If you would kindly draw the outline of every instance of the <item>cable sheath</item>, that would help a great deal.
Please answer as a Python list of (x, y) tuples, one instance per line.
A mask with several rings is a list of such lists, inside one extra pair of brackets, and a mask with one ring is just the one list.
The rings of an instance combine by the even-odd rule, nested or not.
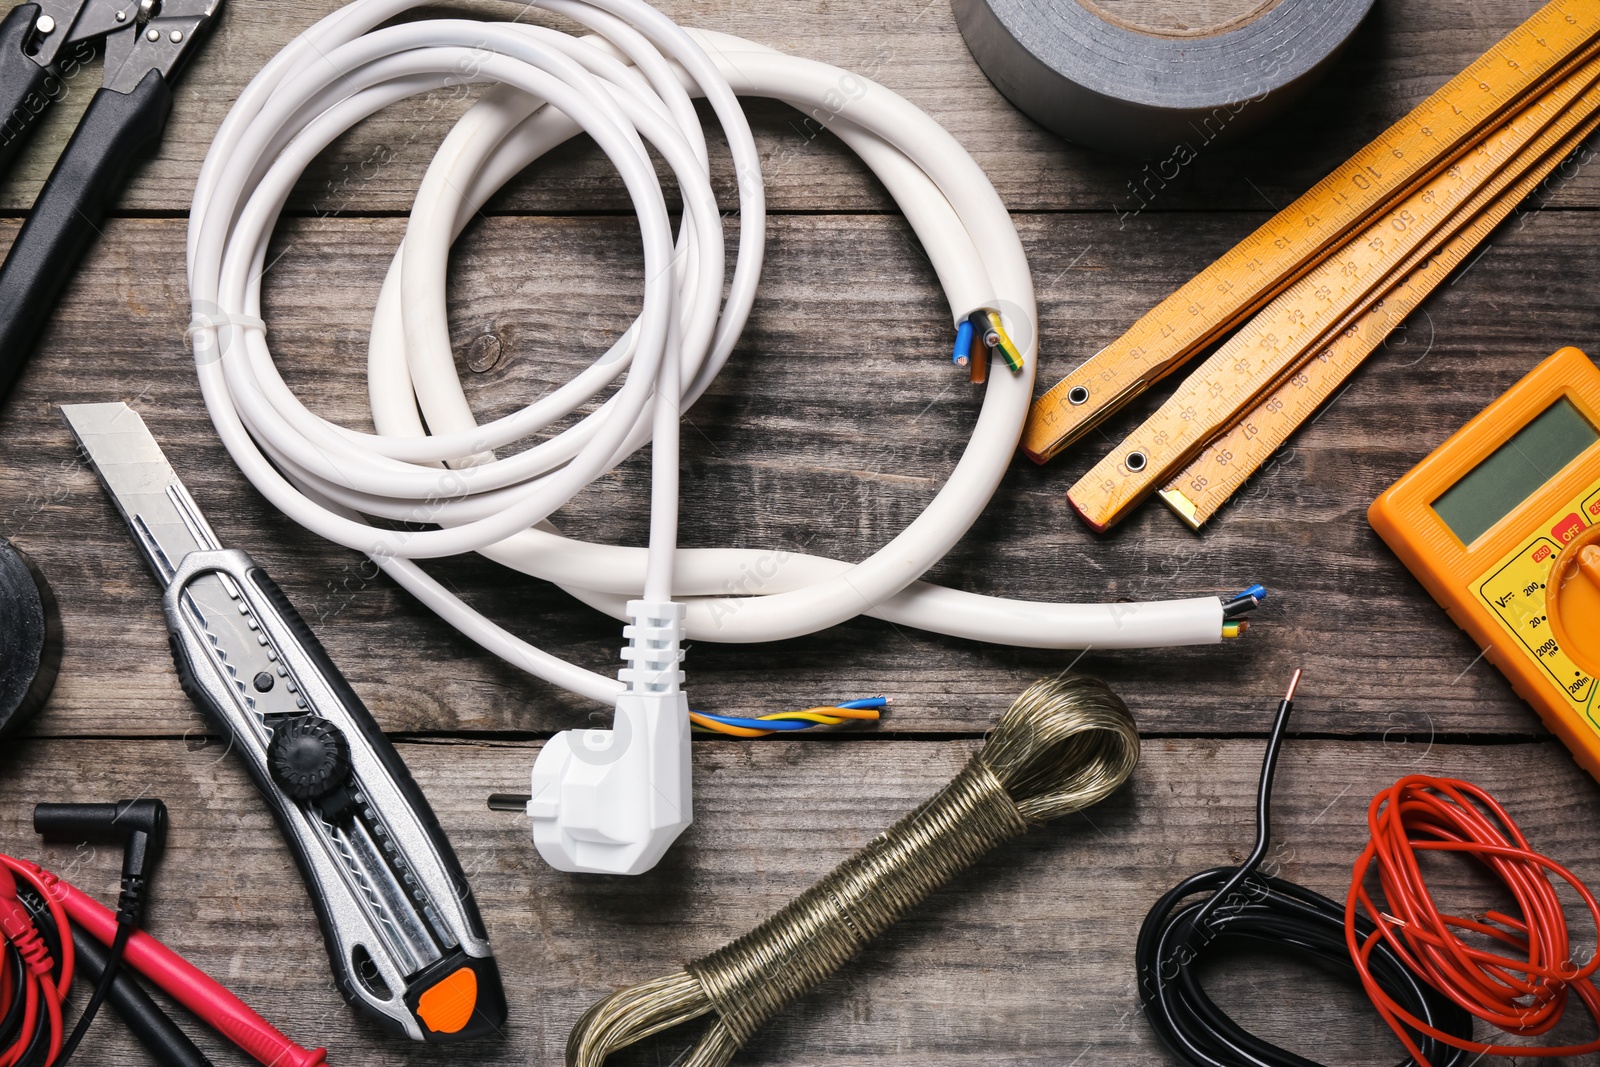
[[(386, 25), (422, 0), (359, 0), (315, 24), (270, 61), (243, 92), (211, 144), (195, 191), (188, 246), (193, 348), (205, 403), (225, 447), (246, 477), (285, 514), (321, 536), (370, 555), (383, 570), (471, 639), (525, 671), (600, 702), (613, 703), (622, 684), (534, 648), (473, 609), (427, 574), (416, 561), (471, 551), (560, 586), (585, 603), (624, 620), (628, 600), (685, 603), (687, 638), (728, 642), (773, 641), (807, 634), (862, 615), (976, 640), (1043, 648), (1109, 648), (1214, 643), (1222, 636), (1221, 604), (1211, 597), (1143, 604), (1077, 605), (1025, 602), (941, 588), (920, 580), (970, 529), (1010, 467), (1031, 397), (1037, 358), (1037, 312), (1027, 259), (1005, 206), (974, 159), (935, 120), (886, 87), (833, 65), (795, 57), (726, 34), (682, 29), (640, 0), (545, 0), (537, 6), (579, 22), (591, 35), (580, 38), (534, 24), (443, 18)], [(678, 421), (728, 361), (753, 305), (763, 259), (765, 210), (759, 153), (736, 96), (772, 97), (801, 109), (852, 148), (895, 198), (930, 258), (957, 324), (979, 309), (998, 312), (1023, 361), (1020, 373), (992, 373), (968, 445), (936, 494), (905, 530), (855, 564), (782, 549), (677, 549)], [(640, 314), (617, 342), (564, 384), (509, 414), (480, 423), (456, 374), (445, 294), (450, 248), (484, 203), (510, 178), (580, 131), (594, 140), (618, 172), (638, 215), (645, 275)], [(335, 424), (312, 412), (277, 371), (260, 316), (267, 248), (284, 204), (309, 162), (348, 127), (408, 95), (488, 85), (443, 141), (425, 176), (376, 305), (367, 358), (374, 433)], [(650, 538), (643, 549), (596, 544), (559, 534), (549, 519), (584, 489), (648, 443), (651, 447)], [(723, 212), (711, 187), (709, 153), (693, 99), (704, 98), (724, 133), (737, 181), (736, 248), (727, 270)], [(652, 153), (672, 172), (684, 209), (674, 234)]]

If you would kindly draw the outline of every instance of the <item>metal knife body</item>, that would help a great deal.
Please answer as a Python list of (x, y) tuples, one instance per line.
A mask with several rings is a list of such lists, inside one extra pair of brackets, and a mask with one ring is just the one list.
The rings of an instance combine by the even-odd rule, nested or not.
[(137, 413), (123, 403), (62, 406), (62, 412), (164, 590), (163, 607), (182, 688), (229, 737), (273, 813), (307, 884), (339, 987), (354, 1008), (414, 1040), (454, 1042), (498, 1032), (506, 1017), (506, 1003), (499, 972), (466, 877), (431, 809), (392, 745), (278, 586), (244, 551), (223, 549)]

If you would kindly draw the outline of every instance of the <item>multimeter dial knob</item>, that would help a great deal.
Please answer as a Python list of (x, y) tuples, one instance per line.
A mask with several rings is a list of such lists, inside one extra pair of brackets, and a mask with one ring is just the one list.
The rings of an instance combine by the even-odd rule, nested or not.
[(1600, 525), (1594, 525), (1581, 532), (1569, 542), (1552, 567), (1546, 589), (1546, 613), (1556, 640), (1573, 663), (1593, 677), (1600, 677)]

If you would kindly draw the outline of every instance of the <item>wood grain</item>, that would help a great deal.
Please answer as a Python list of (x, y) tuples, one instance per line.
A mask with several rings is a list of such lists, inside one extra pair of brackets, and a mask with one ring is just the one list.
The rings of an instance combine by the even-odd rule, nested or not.
[[(968, 53), (944, 0), (896, 0), (851, 6), (820, 0), (778, 4), (731, 4), (714, 0), (669, 0), (659, 6), (681, 23), (740, 35), (800, 55), (821, 59), (872, 77), (934, 115), (977, 158), (1012, 210), (1166, 211), (1280, 208), (1427, 96), (1541, 6), (1536, 0), (1479, 0), (1469, 5), (1423, 0), (1383, 0), (1324, 83), (1286, 117), (1235, 148), (1214, 151), (1197, 142), (1195, 162), (1179, 168), (1166, 155), (1146, 163), (1102, 155), (1065, 144), (1012, 109), (987, 81)], [(122, 202), (128, 210), (170, 212), (186, 210), (200, 162), (225, 113), (252, 75), (302, 29), (339, 6), (338, 0), (234, 0), (182, 79), (161, 151), (137, 177)], [(407, 211), (428, 159), (465, 102), (445, 92), (389, 108), (345, 136), (309, 170), (290, 205), (293, 210), (320, 215)], [(883, 210), (890, 207), (882, 190), (834, 139), (805, 125), (797, 112), (774, 103), (752, 106), (772, 211)], [(630, 210), (619, 182), (593, 146), (571, 145), (530, 171), (491, 205), (497, 212)], [(0, 194), (0, 207), (20, 210), (31, 203), (55, 158), (98, 80), (98, 71), (87, 70), (68, 84), (66, 102), (19, 162)], [(1593, 206), (1600, 201), (1600, 180), (1590, 166), (1560, 191), (1562, 204)], [(507, 3), (444, 6), (453, 13), (543, 19)], [(719, 196), (732, 195), (731, 169), (713, 143)]]
[[(158, 793), (172, 806), (173, 835), (152, 903), (152, 930), (299, 1041), (326, 1044), (334, 1065), (555, 1064), (571, 1023), (593, 1000), (620, 986), (665, 974), (747, 930), (948, 780), (977, 743), (968, 741), (827, 745), (802, 742), (704, 743), (696, 749), (696, 822), (658, 869), (638, 878), (570, 877), (546, 869), (527, 842), (525, 820), (482, 808), (483, 795), (523, 781), (536, 744), (410, 744), (401, 746), (468, 870), (507, 981), (512, 1010), (505, 1038), (450, 1051), (386, 1039), (352, 1016), (330, 986), (320, 943), (289, 857), (235, 758), (176, 740), (128, 742), (110, 764), (81, 743), (35, 740), (6, 755), (0, 782), (0, 839), (5, 851), (40, 861), (104, 900), (113, 892), (118, 858), (102, 849), (39, 845), (27, 822), (33, 802)], [(1241, 860), (1254, 837), (1252, 801), (1261, 750), (1257, 741), (1152, 740), (1131, 785), (1096, 809), (1026, 835), (951, 884), (828, 983), (765, 1029), (738, 1063), (833, 1065), (888, 1061), (932, 1064), (1167, 1063), (1138, 1012), (1132, 958), (1137, 926), (1158, 895), (1188, 873)], [(1590, 829), (1597, 790), (1554, 743), (1470, 746), (1293, 741), (1285, 749), (1276, 790), (1273, 858), (1286, 877), (1342, 900), (1350, 865), (1364, 841), (1367, 800), (1404, 773), (1465, 776), (1500, 796), (1540, 848), (1591, 881), (1600, 878), (1600, 849)], [(1220, 1002), (1263, 1033), (1331, 1065), (1393, 1062), (1392, 1038), (1357, 995), (1309, 969), (1251, 956), (1207, 979)], [(1429, 870), (1441, 903), (1470, 908), (1491, 900), (1470, 868), (1442, 862)], [(84, 1062), (121, 1067), (147, 1062), (119, 1026), (97, 1024)], [(1335, 703), (1305, 693), (1296, 712), (1301, 730), (1320, 730), (1340, 714)], [(628, 1063), (671, 1062), (694, 1035), (672, 1034)], [(246, 1062), (205, 1034), (219, 1067)], [(1592, 923), (1574, 912), (1574, 940), (1593, 945)]]
[[(1004, 706), (1032, 679), (1073, 664), (1111, 680), (1147, 732), (1146, 759), (1130, 788), (1090, 814), (1032, 834), (965, 876), (761, 1034), (739, 1063), (1165, 1064), (1136, 1006), (1131, 945), (1147, 906), (1181, 876), (1246, 854), (1260, 741), (1279, 686), (1295, 666), (1308, 671), (1279, 780), (1274, 857), (1291, 879), (1340, 895), (1372, 792), (1410, 770), (1463, 775), (1498, 793), (1539, 846), (1589, 879), (1600, 878), (1594, 786), (1369, 530), (1363, 511), (1377, 493), (1550, 351), (1569, 343), (1600, 354), (1597, 169), (1583, 156), (1371, 360), (1346, 391), (1199, 537), (1154, 505), (1102, 539), (1071, 517), (1064, 489), (1160, 400), (1159, 390), (1082, 448), (1043, 468), (1017, 460), (985, 516), (931, 577), (978, 592), (1067, 600), (1226, 594), (1259, 579), (1273, 590), (1250, 635), (1222, 646), (1172, 651), (1060, 653), (995, 648), (861, 620), (791, 643), (690, 649), (694, 704), (740, 714), (886, 691), (897, 701), (882, 727), (758, 744), (696, 743), (696, 823), (658, 869), (637, 880), (560, 876), (536, 857), (523, 820), (483, 809), (486, 793), (523, 788), (542, 736), (606, 716), (482, 654), (352, 554), (295, 527), (249, 489), (214, 437), (185, 347), (184, 211), (214, 129), (255, 69), (337, 0), (235, 1), (180, 86), (167, 136), (73, 282), (20, 386), (0, 411), (0, 525), (45, 567), (62, 600), (68, 651), (55, 695), (26, 738), (0, 751), (0, 848), (50, 864), (107, 900), (117, 860), (105, 851), (40, 846), (27, 824), (33, 802), (159, 794), (173, 806), (175, 840), (154, 901), (154, 929), (289, 1032), (344, 1065), (557, 1064), (570, 1022), (600, 994), (668, 971), (751, 927), (948, 779)], [(59, 403), (113, 399), (139, 407), (225, 543), (250, 550), (284, 586), (415, 770), (468, 868), (508, 980), (513, 1015), (506, 1039), (452, 1051), (387, 1040), (337, 999), (297, 874), (249, 781), (176, 687), (152, 581), (58, 416)], [(926, 259), (879, 186), (842, 147), (776, 104), (751, 104), (773, 211), (762, 297), (737, 353), (684, 428), (683, 544), (796, 547), (855, 560), (890, 539), (930, 500), (963, 445), (980, 399), (946, 362), (948, 318)], [(940, 0), (739, 4), (667, 0), (671, 16), (861, 70), (928, 110), (977, 156), (1015, 213), (1041, 298), (1042, 387), (1082, 360), (1536, 10), (1536, 0), (1382, 0), (1328, 80), (1288, 117), (1237, 148), (1205, 152), (1177, 173), (1068, 146), (1012, 111), (977, 70)], [(589, 144), (573, 143), (516, 180), (468, 231), (451, 265), (452, 332), (470, 397), (484, 416), (509, 410), (562, 379), (625, 328), (638, 299), (637, 233), (617, 181)], [(319, 414), (361, 426), (370, 309), (423, 167), (462, 102), (438, 96), (393, 107), (345, 136), (306, 173), (274, 248), (266, 312), (284, 375)], [(1393, 1062), (1393, 1042), (1358, 994), (1283, 961), (1254, 959), (1206, 978), (1221, 1002), (1247, 1025), (1333, 1065)], [(540, 646), (600, 671), (616, 666), (617, 627), (549, 586), (470, 557), (428, 564), (470, 601)], [(645, 468), (630, 461), (557, 517), (574, 534), (620, 543), (643, 541)], [(86, 71), (0, 190), (0, 214), (21, 215), (99, 77)], [(148, 1063), (122, 1027), (98, 1024), (81, 1062), (118, 1067)], [(1487, 903), (1476, 877), (1442, 864), (1437, 881), (1447, 899)], [(625, 1062), (672, 1063), (690, 1037), (673, 1033)], [(1164, 0), (1141, 18), (1241, 5), (1244, 0)], [(246, 1062), (205, 1034), (218, 1067)]]
[[(1149, 599), (1230, 592), (1259, 579), (1275, 591), (1253, 632), (1237, 643), (1157, 654), (1089, 652), (1078, 665), (1111, 678), (1159, 732), (1244, 731), (1260, 726), (1254, 706), (1238, 698), (1242, 679), (1272, 690), (1294, 665), (1309, 669), (1308, 687), (1346, 704), (1346, 733), (1539, 733), (1539, 723), (1366, 527), (1365, 505), (1451, 431), (1561, 343), (1600, 350), (1591, 295), (1600, 284), (1588, 213), (1547, 210), (1501, 232), (1475, 266), (1441, 292), (1205, 534), (1196, 537), (1156, 504), (1102, 539), (1072, 518), (1063, 491), (1096, 456), (1085, 448), (1041, 469), (1019, 459), (984, 519), (932, 576), (959, 587), (1038, 599)], [(590, 710), (470, 646), (357, 557), (293, 526), (244, 484), (211, 432), (180, 337), (187, 304), (180, 276), (182, 220), (120, 219), (79, 277), (0, 422), (0, 489), (11, 534), (42, 563), (61, 591), (70, 646), (58, 691), (35, 728), (49, 734), (183, 734), (198, 723), (172, 678), (156, 597), (124, 527), (74, 452), (57, 404), (123, 398), (139, 407), (226, 542), (252, 550), (286, 587), (389, 730), (550, 732), (578, 721)], [(853, 560), (892, 538), (931, 497), (963, 444), (979, 399), (945, 362), (943, 317), (930, 271), (901, 221), (874, 215), (775, 219), (762, 299), (731, 366), (687, 418), (683, 544), (804, 548)], [(481, 334), (503, 342), (501, 364), (485, 374), (462, 371), (484, 412), (497, 413), (547, 387), (624, 328), (637, 298), (633, 224), (623, 218), (492, 218), (470, 230), (452, 273), (454, 330), (463, 354)], [(690, 652), (696, 705), (742, 713), (887, 691), (899, 704), (886, 728), (901, 733), (974, 730), (1034, 677), (1076, 662), (1078, 654), (998, 649), (862, 620), (821, 635), (772, 646), (697, 646)], [(1040, 288), (1047, 378), (1100, 347), (1182, 276), (1220, 252), (1258, 216), (1175, 214), (1121, 229), (1106, 215), (1057, 214), (1019, 219)], [(403, 224), (395, 219), (296, 220), (285, 229), (268, 291), (271, 338), (287, 378), (321, 413), (363, 426), (365, 333), (377, 287)], [(466, 558), (431, 564), (476, 604), (541, 645), (601, 671), (613, 669), (615, 627), (554, 589)], [(585, 494), (559, 520), (584, 536), (638, 545), (645, 533), (645, 468), (635, 460)], [(1095, 446), (1105, 448), (1158, 400), (1109, 424)], [(859, 406), (862, 381), (873, 382), (873, 408)], [(841, 323), (871, 323), (844, 341)]]

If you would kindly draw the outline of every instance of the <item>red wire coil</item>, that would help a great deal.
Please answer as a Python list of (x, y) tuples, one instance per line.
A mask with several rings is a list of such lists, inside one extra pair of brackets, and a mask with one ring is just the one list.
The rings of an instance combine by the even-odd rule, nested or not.
[[(1580, 1046), (1540, 1047), (1467, 1042), (1426, 1025), (1395, 1003), (1374, 981), (1367, 963), (1378, 938), (1383, 938), (1417, 974), (1474, 1015), (1511, 1034), (1523, 1037), (1544, 1035), (1559, 1023), (1572, 991), (1600, 1024), (1600, 993), (1590, 979), (1600, 964), (1600, 954), (1581, 966), (1573, 962), (1567, 920), (1550, 874), (1560, 877), (1579, 895), (1600, 930), (1600, 902), (1569, 869), (1534, 851), (1510, 815), (1483, 789), (1462, 780), (1412, 775), (1374, 796), (1367, 813), (1371, 839), (1355, 863), (1346, 908), (1346, 939), (1357, 970), (1373, 1004), (1418, 1064), (1429, 1067), (1410, 1033), (1419, 1031), (1460, 1049), (1497, 1056), (1577, 1056), (1600, 1051), (1600, 1038)], [(1505, 885), (1515, 899), (1520, 917), (1490, 910), (1481, 920), (1442, 913), (1426, 883), (1417, 858), (1420, 852), (1454, 852), (1476, 858)], [(1358, 944), (1354, 920), (1358, 904), (1376, 924), (1376, 932)], [(1364, 884), (1375, 863), (1385, 907), (1379, 909)]]

